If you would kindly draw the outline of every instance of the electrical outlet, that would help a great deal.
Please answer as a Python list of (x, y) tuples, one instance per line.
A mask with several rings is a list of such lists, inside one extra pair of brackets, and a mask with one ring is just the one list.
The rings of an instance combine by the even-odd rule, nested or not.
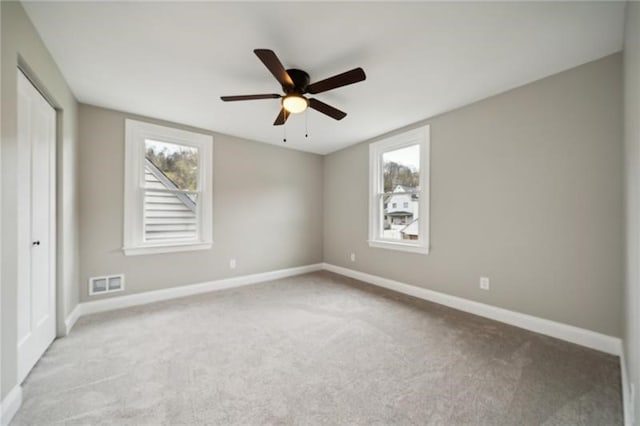
[(488, 277), (480, 277), (480, 289), (486, 290), (490, 290), (490, 282)]
[(236, 259), (230, 259), (229, 265), (230, 269), (235, 269), (236, 267)]
[(355, 253), (352, 253), (351, 252), (350, 257), (351, 262), (355, 262), (356, 261), (356, 257)]

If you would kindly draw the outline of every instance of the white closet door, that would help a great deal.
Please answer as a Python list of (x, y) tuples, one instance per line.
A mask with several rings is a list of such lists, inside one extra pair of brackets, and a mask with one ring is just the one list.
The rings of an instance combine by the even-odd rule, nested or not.
[(17, 186), (18, 190), (18, 325), (18, 378), (21, 383), (55, 337), (55, 252), (56, 248), (55, 229), (55, 144), (56, 127), (55, 111), (45, 99), (21, 72), (18, 72), (18, 133), (17, 137), (19, 169)]

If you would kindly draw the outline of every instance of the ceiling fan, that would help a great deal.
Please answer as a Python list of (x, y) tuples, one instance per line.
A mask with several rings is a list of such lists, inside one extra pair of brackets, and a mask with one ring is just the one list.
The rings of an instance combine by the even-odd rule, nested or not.
[(273, 51), (266, 49), (255, 49), (254, 52), (281, 85), (284, 95), (276, 94), (265, 94), (230, 96), (222, 96), (221, 101), (238, 101), (281, 98), (282, 107), (273, 125), (283, 125), (291, 113), (301, 113), (309, 107), (337, 120), (344, 118), (348, 114), (314, 98), (302, 96), (307, 93), (312, 94), (317, 94), (365, 80), (366, 76), (362, 68), (356, 68), (311, 84), (309, 74), (303, 70), (295, 69), (285, 69), (281, 62)]

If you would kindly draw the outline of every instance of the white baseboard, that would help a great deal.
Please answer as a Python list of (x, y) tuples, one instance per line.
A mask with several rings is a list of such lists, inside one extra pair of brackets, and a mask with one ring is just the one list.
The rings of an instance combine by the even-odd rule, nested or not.
[(618, 356), (622, 354), (622, 339), (581, 328), (517, 312), (407, 284), (397, 281), (326, 263), (321, 263), (254, 274), (159, 290), (80, 303), (74, 309), (65, 321), (67, 334), (80, 316), (119, 309), (219, 290), (243, 286), (298, 275), (323, 269), (381, 287), (498, 321)]
[(22, 403), (22, 388), (20, 385), (16, 385), (7, 395), (0, 403), (0, 426), (7, 426), (11, 421), (15, 415), (18, 411)]
[[(620, 356), (622, 390), (625, 425), (632, 426), (629, 404), (630, 400), (626, 362), (621, 339), (585, 329), (481, 303), (389, 279), (326, 263), (309, 265), (230, 278), (130, 295), (111, 298), (78, 304), (65, 320), (67, 335), (80, 316), (124, 308), (242, 286), (298, 275), (320, 270), (325, 270), (404, 294), (484, 317), (614, 355)], [(22, 398), (22, 387), (16, 386), (2, 402), (2, 426), (6, 426), (20, 407)]]
[(630, 398), (629, 385), (627, 371), (625, 352), (623, 347), (620, 357), (621, 378), (622, 396), (623, 412), (624, 418), (624, 422), (625, 426), (632, 426), (631, 418), (630, 414), (630, 407), (629, 403), (631, 403)]
[(80, 303), (65, 320), (67, 334), (80, 316), (91, 314), (141, 305), (183, 297), (220, 290), (243, 286), (288, 277), (321, 270), (323, 263), (315, 264), (241, 276), (194, 284), (116, 297)]
[(463, 311), (518, 327), (611, 354), (620, 356), (622, 352), (622, 339), (573, 326), (505, 309), (438, 292), (350, 269), (325, 263), (323, 269), (381, 287)]
[(80, 304), (78, 304), (66, 318), (65, 321), (65, 336), (68, 335), (78, 319), (80, 318), (81, 312)]

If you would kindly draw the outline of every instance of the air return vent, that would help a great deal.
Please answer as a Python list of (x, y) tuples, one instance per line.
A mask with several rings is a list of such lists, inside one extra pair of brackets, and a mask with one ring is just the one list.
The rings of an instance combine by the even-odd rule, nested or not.
[(124, 275), (113, 275), (111, 276), (91, 277), (89, 280), (89, 295), (93, 295), (114, 292), (120, 291), (124, 290)]

